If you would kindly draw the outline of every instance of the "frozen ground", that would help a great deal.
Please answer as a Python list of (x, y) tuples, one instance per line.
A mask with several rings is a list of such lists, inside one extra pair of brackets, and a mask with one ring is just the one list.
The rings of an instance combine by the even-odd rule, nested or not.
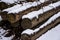
[(60, 24), (54, 28), (53, 29), (49, 31), (45, 34), (38, 38), (37, 40), (60, 40)]

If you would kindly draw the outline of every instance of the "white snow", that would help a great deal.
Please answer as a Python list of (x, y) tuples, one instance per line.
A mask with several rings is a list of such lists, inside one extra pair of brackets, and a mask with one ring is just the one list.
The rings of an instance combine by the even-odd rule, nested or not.
[(44, 8), (37, 11), (34, 11), (22, 16), (22, 19), (26, 18), (33, 19), (35, 17), (39, 18), (38, 17), (38, 15), (43, 14), (43, 12), (45, 12), (57, 7), (60, 6), (60, 1), (57, 2), (52, 4), (47, 5), (49, 6), (42, 7)]
[(41, 36), (42, 37), (40, 37), (35, 40), (60, 40), (60, 24), (58, 25), (54, 28), (49, 31)]
[[(16, 6), (17, 8), (16, 9), (9, 8), (2, 11), (8, 11), (8, 13), (18, 13), (31, 7), (36, 6), (41, 4), (40, 1), (34, 1), (34, 2), (23, 3), (22, 6), (18, 8), (18, 6)], [(14, 5), (13, 8), (14, 8)], [(48, 1), (48, 0), (47, 0)], [(43, 3), (44, 3), (44, 2)], [(12, 10), (11, 9), (12, 9)], [(11, 11), (10, 11), (11, 10)]]
[(25, 0), (0, 0), (0, 2), (4, 2), (8, 4), (12, 4), (16, 2), (18, 3), (20, 1), (27, 1)]
[(1, 0), (1, 2), (4, 2), (10, 4), (17, 2), (19, 0)]
[(1, 35), (7, 31), (5, 29), (4, 31), (1, 27), (0, 30), (0, 40), (10, 40), (15, 36), (13, 35), (9, 37), (4, 37), (4, 35)]
[(42, 3), (46, 1), (48, 0), (46, 0), (38, 0)]
[(26, 30), (22, 32), (22, 34), (26, 33), (31, 34), (33, 34), (33, 30), (29, 29), (26, 29)]
[(8, 11), (6, 12), (12, 11), (16, 9), (18, 9), (23, 5), (20, 4), (18, 4), (14, 6), (3, 10), (4, 11)]
[[(46, 22), (38, 28), (36, 28), (36, 29), (31, 31), (31, 29), (24, 30), (22, 33), (22, 34), (26, 34), (25, 33), (30, 35), (38, 31), (42, 28), (46, 26), (48, 24), (55, 20), (56, 18), (60, 17), (60, 12), (59, 12), (53, 16)], [(30, 31), (30, 32), (29, 33), (29, 31)]]

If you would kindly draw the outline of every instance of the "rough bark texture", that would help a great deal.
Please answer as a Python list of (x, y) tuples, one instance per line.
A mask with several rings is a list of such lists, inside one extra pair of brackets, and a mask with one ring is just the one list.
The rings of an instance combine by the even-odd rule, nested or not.
[(21, 37), (22, 40), (35, 40), (39, 37), (41, 36), (49, 30), (50, 30), (55, 27), (59, 24), (60, 24), (60, 17), (57, 18), (57, 19), (53, 21), (49, 24), (41, 29), (35, 33), (31, 35), (26, 34), (22, 34)]
[(28, 18), (22, 20), (21, 25), (23, 28), (23, 29), (27, 29), (32, 28), (39, 24), (40, 23), (45, 22), (43, 21), (47, 21), (47, 19), (48, 19), (55, 14), (60, 11), (60, 6), (58, 7), (55, 8), (57, 9), (53, 9), (44, 13), (40, 15), (39, 15), (38, 19), (36, 18), (34, 18), (31, 20)]

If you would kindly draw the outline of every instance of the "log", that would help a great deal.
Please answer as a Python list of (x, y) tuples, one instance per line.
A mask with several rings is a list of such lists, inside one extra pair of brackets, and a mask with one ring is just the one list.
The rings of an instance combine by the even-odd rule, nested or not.
[(3, 11), (5, 12), (1, 12), (0, 14), (3, 20), (7, 20), (7, 13), (9, 12)]
[[(31, 19), (27, 18), (22, 19), (21, 26), (24, 28), (22, 29), (27, 29), (32, 28), (39, 24), (40, 22), (40, 24), (45, 22), (43, 21), (46, 21), (52, 16), (58, 12), (60, 11), (60, 6), (58, 7), (55, 8), (57, 9), (53, 9), (44, 13), (39, 15), (37, 20), (37, 18), (35, 18)], [(47, 16), (46, 17), (46, 15), (47, 15)]]
[(57, 18), (57, 19), (53, 21), (49, 24), (38, 31), (37, 32), (30, 35), (26, 34), (21, 34), (21, 40), (36, 40), (36, 39), (44, 34), (49, 30), (50, 30), (55, 27), (59, 24), (60, 24), (60, 17)]
[(5, 2), (0, 2), (0, 10), (2, 10), (8, 8), (8, 4), (4, 3)]

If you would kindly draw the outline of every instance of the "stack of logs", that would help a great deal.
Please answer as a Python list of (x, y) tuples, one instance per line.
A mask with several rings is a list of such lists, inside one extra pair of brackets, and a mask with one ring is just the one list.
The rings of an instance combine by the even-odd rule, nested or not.
[[(24, 29), (29, 29), (30, 27), (30, 29), (35, 27), (36, 28), (35, 26), (39, 24), (40, 22), (40, 24), (46, 22), (49, 18), (55, 14), (60, 11), (60, 6), (55, 9), (53, 9), (44, 13), (39, 15), (38, 18), (38, 20), (36, 17), (31, 20), (31, 19), (26, 18), (22, 20), (21, 25), (23, 28)], [(52, 11), (53, 11), (53, 12), (52, 13)], [(46, 15), (47, 15), (47, 16), (46, 17)]]
[[(32, 7), (29, 8), (25, 10), (18, 13), (12, 14), (14, 13), (9, 13), (11, 14), (5, 15), (7, 16), (6, 19), (10, 21), (12, 23), (14, 23), (18, 21), (22, 18), (22, 16), (27, 14), (33, 11), (37, 11), (38, 10), (42, 7), (49, 5), (51, 2), (54, 3), (60, 0), (48, 0), (50, 1), (45, 1), (47, 2), (42, 3), (39, 5)], [(6, 12), (3, 12), (0, 14), (4, 13)], [(4, 15), (3, 14), (3, 16), (4, 16)], [(4, 21), (4, 18), (3, 19)]]
[[(4, 12), (0, 12), (0, 14), (3, 20), (8, 20), (11, 23), (12, 28), (15, 28), (14, 31), (17, 31), (15, 29), (19, 26), (20, 29), (22, 28), (24, 31), (25, 29), (33, 29), (33, 30), (35, 29), (47, 21), (48, 19), (59, 12), (60, 12), (60, 6), (57, 7), (52, 9), (48, 11), (43, 13), (43, 14), (38, 15), (38, 19), (35, 17), (33, 19), (28, 19), (28, 18), (22, 19), (22, 16), (34, 11), (36, 11), (42, 8), (42, 7), (44, 7), (44, 6), (48, 6), (49, 4), (51, 4), (51, 1), (52, 3), (58, 2), (59, 0), (50, 0), (40, 4), (36, 6), (31, 7), (18, 13), (13, 14), (13, 13), (8, 14), (8, 12), (5, 11)], [(28, 34), (21, 34), (21, 40), (36, 40), (39, 37), (45, 33), (46, 33), (47, 31), (50, 30), (51, 28), (54, 28), (56, 25), (60, 24), (60, 17), (58, 17), (57, 19), (52, 22), (35, 33), (31, 35), (28, 35)], [(0, 10), (2, 10), (8, 8), (9, 7), (12, 7), (2, 2), (2, 3), (0, 3), (1, 6), (0, 6)], [(28, 2), (34, 2), (35, 0), (27, 0)], [(3, 6), (4, 4), (5, 6)], [(19, 31), (19, 30), (17, 29)], [(15, 4), (14, 4), (15, 5)], [(19, 25), (20, 25), (20, 26)], [(17, 32), (16, 32), (17, 33)], [(14, 40), (15, 40), (15, 39)]]
[[(33, 19), (26, 18), (22, 20), (21, 25), (23, 28), (24, 29), (33, 29), (33, 30), (37, 28), (37, 25), (39, 27), (40, 26), (44, 23), (51, 17), (59, 12), (60, 12), (60, 6), (59, 6), (57, 7), (55, 8), (57, 9), (53, 9), (48, 11), (44, 13), (39, 15), (38, 18), (38, 20), (35, 16)], [(21, 34), (21, 40), (35, 40), (41, 36), (49, 30), (50, 30), (55, 27), (59, 24), (60, 24), (60, 16), (53, 21), (39, 30), (37, 32), (30, 35), (28, 34)], [(56, 1), (55, 0), (55, 2), (56, 2)], [(47, 2), (46, 1), (46, 3), (47, 3)], [(49, 3), (49, 2), (48, 1), (48, 3)], [(39, 5), (39, 7), (40, 7), (40, 6)]]
[(59, 24), (60, 24), (60, 17), (57, 18), (57, 19), (53, 21), (49, 24), (41, 29), (35, 33), (30, 35), (26, 34), (22, 34), (21, 37), (22, 40), (35, 40), (39, 37), (41, 36), (49, 30), (50, 30)]

